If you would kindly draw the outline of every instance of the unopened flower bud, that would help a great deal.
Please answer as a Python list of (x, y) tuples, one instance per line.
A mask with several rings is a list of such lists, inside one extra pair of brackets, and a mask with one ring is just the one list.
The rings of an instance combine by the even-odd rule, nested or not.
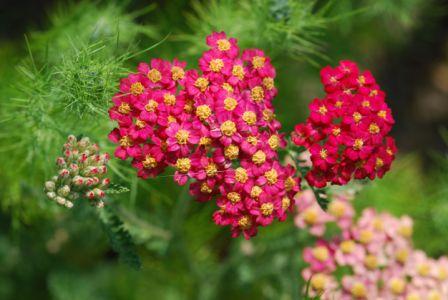
[(49, 192), (51, 192), (55, 190), (55, 182), (53, 181), (49, 181), (45, 182), (45, 190)]
[(46, 194), (48, 198), (52, 200), (56, 197), (56, 193), (54, 192), (47, 192)]
[(62, 157), (58, 157), (56, 161), (56, 164), (59, 166), (65, 166), (66, 162), (64, 158)]
[(56, 196), (54, 200), (59, 204), (61, 205), (65, 205), (66, 201), (66, 199), (62, 197), (58, 196)]
[(69, 170), (67, 169), (62, 169), (61, 171), (60, 169), (59, 176), (64, 178), (69, 176), (70, 174)]
[(65, 206), (68, 208), (72, 208), (73, 206), (73, 202), (67, 200), (65, 203)]
[(69, 195), (70, 191), (70, 187), (68, 185), (64, 185), (64, 186), (58, 189), (58, 195), (63, 197), (67, 197)]
[(99, 200), (96, 204), (96, 207), (101, 208), (103, 208), (105, 204), (101, 199), (100, 202)]

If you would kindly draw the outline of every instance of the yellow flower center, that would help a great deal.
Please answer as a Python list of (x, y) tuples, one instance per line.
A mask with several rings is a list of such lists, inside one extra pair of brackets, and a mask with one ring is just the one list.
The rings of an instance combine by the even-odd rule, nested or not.
[(363, 230), (360, 232), (360, 236), (359, 239), (361, 243), (366, 244), (370, 243), (372, 241), (373, 237), (373, 232), (369, 230)]
[(354, 112), (353, 115), (353, 120), (356, 122), (354, 123), (359, 123), (362, 118), (362, 115), (358, 112)]
[(377, 157), (375, 163), (375, 168), (378, 169), (379, 169), (384, 166), (384, 162), (381, 158)]
[(383, 232), (384, 226), (383, 221), (379, 218), (375, 218), (373, 221), (373, 225), (374, 229), (381, 232), (382, 230)]
[(178, 122), (177, 121), (175, 117), (170, 115), (167, 117), (167, 120), (169, 124), (174, 123)]
[(236, 126), (236, 124), (232, 121), (228, 120), (221, 124), (220, 128), (222, 133), (227, 136), (232, 136), (237, 131)]
[(264, 91), (262, 87), (260, 86), (255, 86), (255, 87), (251, 89), (251, 96), (252, 100), (258, 103), (264, 100)]
[(126, 135), (122, 137), (121, 138), (119, 142), (120, 146), (123, 147), (129, 147), (133, 145), (133, 142), (129, 136)]
[(335, 107), (340, 108), (342, 107), (343, 103), (342, 101), (338, 100), (337, 102), (336, 100)]
[(313, 208), (309, 208), (304, 211), (303, 216), (305, 223), (309, 224), (307, 225), (312, 225), (316, 223), (317, 222), (318, 214), (317, 210)]
[(191, 166), (191, 160), (188, 158), (178, 158), (176, 162), (176, 167), (178, 171), (182, 173), (186, 173), (190, 170)]
[(207, 146), (211, 144), (212, 141), (211, 138), (205, 137), (201, 137), (199, 141), (199, 145), (203, 146)]
[(392, 149), (388, 147), (386, 150), (386, 153), (391, 156), (393, 155), (393, 153)]
[(321, 149), (319, 153), (321, 158), (324, 159), (326, 159), (328, 156), (327, 151), (328, 150), (324, 148), (322, 149)]
[(260, 210), (263, 216), (269, 216), (273, 213), (274, 207), (275, 206), (271, 203), (263, 203), (260, 208)]
[(266, 77), (264, 78), (263, 79), (263, 83), (264, 87), (268, 90), (272, 90), (274, 87), (274, 79), (270, 77)]
[(231, 93), (235, 90), (233, 88), (230, 84), (226, 82), (222, 84), (222, 88), (228, 92)]
[(146, 126), (146, 122), (142, 120), (138, 119), (137, 119), (135, 124), (137, 127), (141, 129), (145, 127)]
[(357, 80), (360, 85), (361, 85), (365, 84), (366, 80), (365, 82), (365, 77), (362, 75), (358, 77), (358, 80)]
[(251, 190), (250, 196), (253, 198), (258, 198), (259, 196), (262, 192), (262, 191), (261, 187), (257, 186), (253, 186)]
[(406, 300), (419, 300), (421, 299), (419, 295), (415, 292), (408, 294), (406, 298)]
[(211, 71), (216, 72), (220, 72), (224, 66), (224, 63), (222, 59), (212, 59), (209, 64), (209, 67)]
[(270, 122), (270, 121), (274, 120), (275, 116), (274, 112), (273, 111), (269, 109), (265, 109), (264, 111), (263, 109), (262, 115), (263, 113), (263, 118), (265, 121)]
[(148, 169), (153, 168), (155, 168), (157, 166), (157, 162), (155, 158), (150, 155), (146, 155), (144, 160), (142, 162), (143, 167)]
[(123, 114), (129, 114), (132, 110), (129, 104), (125, 102), (122, 102), (118, 108), (118, 112), (122, 113)]
[(387, 111), (383, 110), (381, 110), (377, 113), (378, 117), (385, 119), (386, 119), (387, 113)]
[(216, 164), (212, 163), (210, 163), (206, 166), (205, 171), (208, 177), (212, 177), (216, 175), (218, 172), (218, 170)]
[(327, 248), (323, 246), (316, 246), (312, 251), (314, 257), (318, 260), (322, 262), (328, 260), (329, 258), (329, 252)]
[(201, 184), (201, 188), (200, 189), (202, 193), (204, 193), (208, 194), (212, 193), (212, 189), (207, 185), (208, 184), (204, 182)]
[(318, 110), (321, 115), (325, 115), (328, 111), (328, 110), (325, 105), (321, 105), (323, 106), (320, 106)]
[(336, 200), (333, 201), (329, 203), (328, 212), (332, 215), (337, 218), (341, 218), (345, 213), (345, 206), (343, 202)]
[(227, 199), (234, 204), (240, 201), (241, 199), (241, 197), (239, 193), (235, 192), (231, 192), (227, 194)]
[(366, 256), (364, 260), (364, 263), (367, 268), (371, 270), (376, 269), (378, 264), (377, 259), (378, 258), (374, 255), (369, 254), (369, 255)]
[(167, 105), (172, 106), (176, 104), (176, 98), (173, 94), (167, 93), (165, 93), (164, 96), (164, 103)]
[(341, 132), (341, 129), (338, 127), (336, 127), (332, 129), (332, 134), (335, 136), (339, 136)]
[(153, 112), (157, 109), (158, 105), (158, 103), (154, 100), (152, 99), (151, 98), (145, 106), (145, 110), (149, 112)]
[(426, 276), (428, 275), (430, 271), (430, 267), (429, 265), (425, 263), (422, 263), (418, 265), (417, 268), (418, 273), (422, 276)]
[(408, 238), (412, 236), (413, 230), (412, 226), (407, 225), (403, 225), (399, 227), (398, 232), (398, 233), (404, 237)]
[(236, 77), (241, 80), (244, 79), (245, 73), (244, 69), (242, 65), (234, 65), (232, 69), (232, 75)]
[(224, 101), (224, 108), (228, 111), (233, 111), (236, 107), (238, 103), (237, 102), (234, 98), (230, 97), (226, 97)]
[(372, 134), (377, 134), (381, 131), (380, 130), (379, 126), (375, 123), (371, 123), (369, 126), (369, 132)]
[(442, 281), (448, 278), (448, 270), (444, 267), (439, 267), (438, 274), (438, 279)]
[(395, 256), (396, 260), (401, 263), (403, 264), (407, 261), (409, 254), (407, 250), (405, 249), (400, 249), (396, 251)]
[(238, 224), (240, 228), (244, 230), (248, 229), (252, 226), (252, 222), (249, 216), (243, 216), (238, 220)]
[(199, 118), (199, 119), (203, 121), (204, 120), (208, 118), (211, 114), (212, 113), (211, 108), (207, 105), (199, 105), (196, 110), (196, 114)]
[(222, 51), (228, 51), (231, 47), (231, 46), (230, 42), (226, 39), (221, 39), (217, 40), (217, 45), (219, 50)]
[(346, 240), (341, 242), (340, 247), (341, 251), (345, 254), (349, 254), (353, 252), (355, 249), (355, 245), (356, 245), (354, 241), (352, 240)]
[(324, 291), (327, 281), (327, 277), (326, 275), (321, 273), (316, 273), (318, 274), (314, 274), (310, 281), (311, 286), (315, 291), (319, 291), (320, 292)]
[(370, 102), (371, 101), (365, 100), (363, 101), (362, 102), (362, 106), (365, 107), (370, 107)]
[(362, 298), (366, 297), (367, 293), (367, 290), (364, 284), (360, 282), (355, 282), (357, 283), (354, 283), (350, 291), (353, 296), (358, 298)]
[(199, 77), (194, 83), (195, 87), (199, 88), (201, 92), (204, 92), (207, 88), (209, 84), (209, 82), (207, 78), (203, 77)]
[(250, 135), (252, 136), (248, 136), (246, 139), (247, 142), (252, 145), (255, 146), (258, 144), (258, 138), (254, 136)]
[(428, 295), (428, 300), (442, 300), (442, 297), (439, 291), (435, 290), (431, 290)]
[(254, 56), (252, 59), (252, 64), (254, 68), (254, 69), (258, 69), (263, 67), (265, 63), (265, 57), (259, 56)]
[(243, 167), (238, 167), (235, 171), (235, 180), (241, 183), (245, 183), (248, 179), (248, 175), (246, 169), (242, 168)]
[(175, 136), (179, 145), (183, 145), (187, 144), (189, 136), (189, 132), (187, 130), (181, 129), (179, 129)]
[(263, 164), (266, 160), (266, 154), (261, 150), (259, 150), (255, 152), (252, 157), (252, 161), (256, 164), (259, 165)]
[(405, 281), (403, 279), (399, 278), (392, 278), (389, 283), (389, 287), (392, 292), (396, 295), (399, 295), (403, 293), (405, 289), (406, 285)]
[(290, 175), (285, 181), (285, 189), (286, 191), (290, 191), (295, 187), (296, 183), (296, 182)]
[(280, 144), (280, 140), (278, 136), (274, 134), (275, 135), (270, 136), (269, 140), (268, 138), (268, 143), (270, 147), (272, 150), (276, 150), (278, 149)]
[(281, 201), (282, 209), (285, 210), (289, 208), (291, 204), (291, 200), (287, 197), (286, 196), (282, 198), (282, 203)]
[(225, 157), (231, 160), (238, 158), (239, 154), (239, 147), (235, 145), (232, 144), (226, 147), (225, 148), (224, 153)]
[(179, 80), (184, 78), (185, 74), (185, 72), (182, 68), (177, 66), (173, 66), (171, 69), (172, 79), (175, 81)]
[(257, 121), (257, 117), (255, 113), (256, 112), (250, 111), (245, 111), (242, 116), (242, 119), (247, 123), (245, 124), (251, 125), (255, 125)]
[(371, 90), (371, 92), (369, 94), (370, 98), (371, 97), (378, 95), (378, 90)]
[(162, 76), (159, 70), (155, 69), (152, 69), (148, 72), (147, 77), (154, 83), (156, 83), (161, 80)]
[(131, 94), (137, 96), (137, 95), (141, 95), (144, 91), (144, 87), (140, 82), (136, 82), (132, 84), (131, 83), (130, 92)]
[(276, 170), (275, 169), (271, 169), (271, 170), (265, 172), (264, 175), (268, 183), (268, 184), (272, 185), (276, 183), (277, 183), (278, 179), (278, 174)]
[(361, 139), (355, 139), (353, 146), (353, 149), (357, 150), (361, 150), (364, 144), (363, 140)]

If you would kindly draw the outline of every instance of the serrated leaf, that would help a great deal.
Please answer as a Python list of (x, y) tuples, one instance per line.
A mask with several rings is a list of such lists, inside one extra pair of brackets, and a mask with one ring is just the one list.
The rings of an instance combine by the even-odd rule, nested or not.
[(115, 212), (107, 205), (105, 208), (101, 210), (101, 220), (105, 231), (108, 236), (112, 249), (118, 254), (121, 261), (131, 267), (137, 270), (141, 268), (141, 261), (139, 256), (135, 248), (135, 245), (131, 235), (125, 227), (123, 222)]
[(113, 183), (112, 183), (108, 186), (110, 187), (106, 190), (105, 191), (106, 194), (119, 194), (123, 193), (131, 191), (130, 190), (130, 189), (126, 187), (119, 184)]

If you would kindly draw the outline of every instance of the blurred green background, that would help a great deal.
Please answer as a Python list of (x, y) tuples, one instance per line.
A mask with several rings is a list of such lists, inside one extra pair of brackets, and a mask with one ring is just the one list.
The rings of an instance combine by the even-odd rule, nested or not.
[(448, 32), (447, 2), (432, 0), (355, 0), (321, 1), (298, 0), (182, 1), (19, 1), (3, 0), (0, 8), (0, 299), (301, 299), (303, 284), (300, 277), (301, 251), (311, 237), (294, 227), (292, 219), (261, 229), (258, 236), (249, 242), (242, 239), (231, 239), (228, 229), (215, 226), (210, 218), (215, 205), (190, 201), (187, 191), (166, 178), (143, 181), (137, 178), (128, 163), (111, 160), (112, 180), (129, 188), (130, 192), (111, 197), (114, 210), (132, 236), (142, 263), (141, 270), (135, 270), (125, 264), (111, 248), (104, 226), (90, 207), (79, 206), (70, 211), (56, 206), (45, 198), (42, 184), (54, 171), (54, 161), (67, 134), (88, 135), (106, 151), (113, 152), (113, 146), (106, 137), (113, 124), (108, 120), (107, 109), (120, 79), (140, 62), (156, 57), (185, 60), (194, 68), (204, 46), (205, 36), (214, 30), (223, 31), (239, 39), (239, 46), (261, 48), (273, 58), (279, 91), (275, 104), (284, 132), (290, 132), (295, 124), (306, 119), (308, 102), (323, 95), (318, 75), (320, 67), (346, 59), (356, 60), (361, 67), (370, 69), (386, 92), (397, 123), (392, 133), (398, 142), (399, 154), (392, 171), (381, 180), (369, 183), (355, 201), (358, 209), (369, 206), (399, 215), (409, 213), (415, 220), (415, 245), (436, 257), (448, 253), (448, 162), (447, 158), (448, 126)]

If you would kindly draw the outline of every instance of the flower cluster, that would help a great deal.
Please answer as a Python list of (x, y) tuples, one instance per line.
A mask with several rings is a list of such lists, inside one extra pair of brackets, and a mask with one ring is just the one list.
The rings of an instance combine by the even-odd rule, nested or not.
[(388, 135), (394, 122), (390, 110), (385, 101), (385, 93), (381, 91), (372, 74), (368, 71), (361, 72), (355, 63), (348, 61), (341, 61), (337, 68), (326, 67), (321, 70), (321, 80), (325, 88), (326, 96), (322, 99), (315, 99), (309, 104), (310, 114), (306, 122), (296, 126), (291, 138), (295, 144), (307, 148), (311, 154), (311, 158), (313, 165), (312, 169), (307, 173), (306, 178), (310, 185), (320, 188), (325, 187), (328, 182), (335, 184), (344, 185), (353, 178), (359, 179), (381, 177), (388, 171), (396, 153), (395, 141)]
[(299, 214), (297, 222), (300, 227), (305, 223), (311, 226), (311, 230), (315, 235), (322, 236), (324, 229), (317, 232), (317, 228), (327, 222), (336, 222), (340, 232), (329, 239), (319, 238), (313, 247), (305, 248), (303, 252), (303, 258), (309, 265), (302, 273), (303, 278), (310, 281), (310, 293), (314, 295), (321, 295), (321, 299), (401, 299), (405, 300), (442, 299), (448, 299), (448, 257), (442, 257), (437, 260), (427, 257), (425, 253), (412, 247), (411, 238), (413, 230), (412, 219), (406, 216), (398, 218), (386, 213), (379, 213), (370, 208), (365, 209), (358, 220), (353, 219), (353, 208), (350, 203), (350, 196), (340, 194), (332, 201), (329, 208), (329, 214), (325, 217), (325, 221), (317, 223), (318, 218), (327, 214), (322, 211), (315, 213), (304, 212)]
[(69, 208), (73, 207), (73, 201), (82, 198), (88, 199), (92, 205), (100, 208), (104, 206), (103, 198), (105, 197), (104, 189), (109, 185), (110, 180), (105, 177), (107, 170), (106, 165), (109, 159), (108, 153), (103, 154), (99, 153), (99, 148), (97, 144), (92, 144), (88, 137), (83, 137), (78, 141), (75, 136), (70, 135), (63, 147), (63, 156), (57, 158), (56, 163), (59, 169), (58, 174), (45, 183), (45, 191), (48, 198), (59, 204)]
[(296, 171), (293, 167), (280, 164), (277, 151), (285, 145), (285, 140), (278, 131), (281, 126), (275, 117), (272, 102), (277, 93), (274, 83), (275, 69), (263, 51), (256, 49), (240, 50), (235, 39), (227, 37), (224, 32), (210, 34), (205, 41), (209, 48), (199, 60), (199, 70), (185, 70), (186, 64), (176, 60), (170, 62), (154, 58), (150, 64), (142, 63), (138, 66), (138, 72), (122, 80), (119, 93), (113, 97), (114, 106), (109, 110), (110, 118), (119, 124), (111, 133), (109, 138), (118, 145), (114, 156), (123, 159), (130, 157), (141, 178), (156, 177), (169, 166), (175, 168), (174, 180), (182, 186), (191, 178), (190, 193), (199, 201), (215, 200), (219, 208), (212, 216), (216, 224), (231, 227), (234, 238), (242, 232), (246, 239), (256, 234), (258, 226), (266, 226), (275, 219), (284, 220), (288, 211), (293, 207), (292, 198), (299, 188), (299, 180), (295, 176)]

